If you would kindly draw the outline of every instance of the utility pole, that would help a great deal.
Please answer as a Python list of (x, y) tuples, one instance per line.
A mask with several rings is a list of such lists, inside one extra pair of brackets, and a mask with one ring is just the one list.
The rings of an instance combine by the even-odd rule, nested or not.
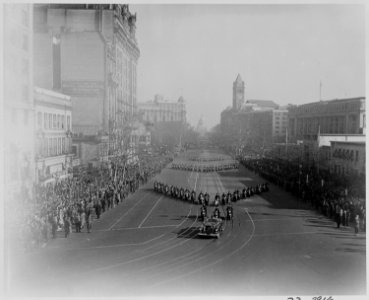
[(322, 101), (322, 96), (321, 98), (322, 92), (322, 81), (320, 81), (319, 88), (319, 101)]

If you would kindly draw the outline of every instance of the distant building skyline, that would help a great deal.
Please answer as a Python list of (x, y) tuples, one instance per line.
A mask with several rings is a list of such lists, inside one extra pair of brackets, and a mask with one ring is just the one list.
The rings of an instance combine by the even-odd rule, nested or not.
[(138, 102), (137, 105), (139, 113), (142, 114), (143, 121), (152, 123), (161, 122), (177, 122), (186, 123), (186, 107), (184, 99), (181, 95), (177, 101), (173, 101), (165, 100), (163, 96), (159, 94), (156, 94), (153, 100), (149, 100), (145, 102)]
[(358, 4), (353, 5), (345, 4), (279, 4), (249, 4), (159, 5), (143, 5), (138, 4), (130, 6), (137, 14), (140, 25), (137, 31), (137, 38), (141, 52), (138, 77), (139, 103), (158, 91), (172, 99), (181, 93), (186, 100), (187, 106), (187, 119), (194, 127), (202, 114), (205, 127), (210, 128), (219, 123), (220, 112), (232, 102), (232, 92), (229, 88), (239, 72), (245, 84), (245, 99), (270, 99), (282, 106), (292, 103), (297, 105), (320, 100), (320, 81), (322, 84), (321, 99), (334, 99), (365, 96), (365, 6)]

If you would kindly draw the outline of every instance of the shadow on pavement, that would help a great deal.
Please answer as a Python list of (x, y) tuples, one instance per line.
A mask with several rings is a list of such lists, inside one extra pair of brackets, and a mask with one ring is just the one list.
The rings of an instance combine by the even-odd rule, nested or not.
[(366, 254), (366, 251), (365, 247), (362, 249), (357, 249), (349, 248), (345, 247), (347, 248), (337, 248), (334, 250), (340, 252), (344, 252), (355, 253)]
[(199, 238), (198, 237), (197, 234), (199, 230), (198, 227), (186, 227), (188, 228), (183, 228), (180, 230), (176, 232), (178, 238), (195, 239)]

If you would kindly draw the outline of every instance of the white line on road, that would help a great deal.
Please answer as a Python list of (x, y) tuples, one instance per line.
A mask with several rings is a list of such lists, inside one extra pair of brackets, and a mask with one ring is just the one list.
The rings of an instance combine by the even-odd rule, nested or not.
[[(236, 253), (242, 249), (247, 246), (254, 236), (255, 230), (255, 224), (252, 222), (253, 225), (253, 229), (251, 234), (247, 240), (240, 247), (236, 249), (219, 259), (209, 264), (201, 266), (198, 268), (190, 272), (188, 272), (176, 277), (172, 277), (169, 279), (154, 283), (153, 285), (150, 285), (151, 288), (162, 285), (169, 282), (175, 281), (193, 274), (198, 272), (204, 269), (208, 268), (225, 260), (232, 256)], [(246, 208), (244, 209), (251, 221), (253, 220), (252, 219)]]
[(160, 197), (152, 208), (143, 220), (138, 227), (139, 228), (141, 228), (142, 225), (146, 220), (149, 216), (160, 201), (161, 201), (163, 197), (164, 196)]
[(68, 251), (79, 250), (88, 250), (97, 249), (114, 248), (118, 247), (135, 246), (141, 246), (147, 244), (163, 237), (166, 234), (163, 234), (142, 242), (134, 243), (117, 244), (98, 246), (93, 246), (77, 248), (71, 248), (67, 249), (60, 247), (50, 247), (50, 249), (60, 249)]
[(197, 177), (196, 175), (194, 190), (196, 191), (197, 184), (198, 176), (199, 178), (199, 173), (197, 173)]
[(170, 227), (174, 227), (179, 226), (176, 224), (169, 224), (165, 225), (158, 225), (150, 226), (132, 227), (117, 227), (113, 229), (109, 230), (95, 230), (95, 232), (99, 232), (114, 231), (134, 230), (143, 229), (160, 228)]
[[(85, 271), (77, 275), (85, 274), (93, 272), (108, 270), (114, 268), (124, 265), (130, 264), (130, 263), (142, 260), (151, 257), (155, 256), (164, 252), (166, 252), (174, 248), (182, 245), (190, 241), (191, 239), (187, 238), (189, 239), (184, 239), (184, 241), (176, 243), (173, 245), (156, 252), (151, 252), (150, 254), (138, 257), (135, 258), (127, 261), (125, 261), (111, 265), (97, 268), (95, 269)], [(191, 211), (190, 209), (188, 216), (177, 226), (179, 227), (185, 222), (189, 215)], [(189, 228), (192, 228), (195, 223), (197, 222), (197, 216), (196, 218)], [(153, 247), (151, 247), (144, 249), (146, 250)], [(176, 239), (177, 237), (173, 238)]]
[(151, 194), (148, 194), (146, 195), (133, 206), (125, 213), (115, 222), (108, 228), (108, 230), (112, 230), (115, 225), (120, 222), (123, 217), (125, 216), (132, 210), (140, 203), (148, 196)]

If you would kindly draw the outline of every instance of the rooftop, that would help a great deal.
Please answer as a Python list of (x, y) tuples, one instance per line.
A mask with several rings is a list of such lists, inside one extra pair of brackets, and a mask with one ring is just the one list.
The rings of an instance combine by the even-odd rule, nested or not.
[(296, 107), (307, 106), (313, 106), (318, 104), (320, 105), (324, 105), (334, 103), (347, 102), (354, 101), (365, 100), (365, 97), (353, 97), (351, 98), (343, 98), (339, 99), (323, 100), (319, 101), (311, 102), (304, 104), (299, 105)]
[(268, 107), (277, 108), (280, 106), (273, 101), (271, 100), (260, 100), (254, 99), (250, 99), (246, 101), (246, 105), (247, 103), (251, 104), (255, 104), (261, 107)]

